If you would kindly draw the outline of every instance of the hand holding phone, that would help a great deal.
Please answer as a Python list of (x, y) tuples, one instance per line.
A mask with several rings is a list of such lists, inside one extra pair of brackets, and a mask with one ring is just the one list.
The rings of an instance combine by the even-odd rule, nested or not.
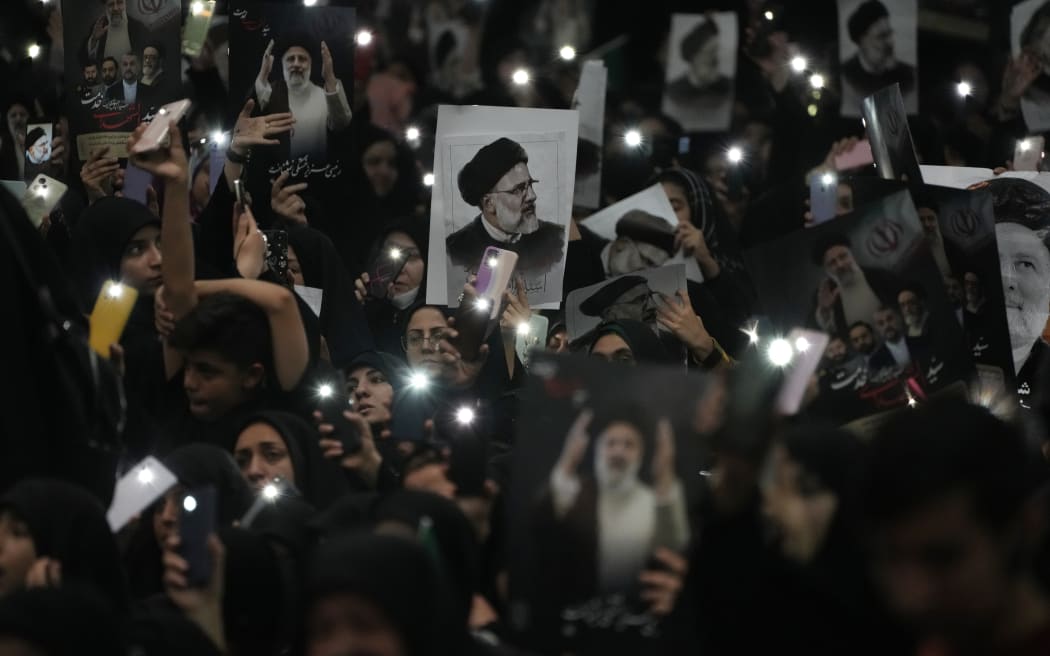
[(477, 278), (473, 286), (477, 296), (469, 297), (465, 296), (459, 306), (455, 320), (455, 329), (458, 334), (454, 344), (459, 353), (465, 361), (472, 362), (478, 358), (480, 348), (498, 323), (502, 298), (512, 278), (518, 257), (514, 252), (489, 246), (485, 251), (478, 269)]
[(170, 144), (170, 136), (169, 132), (171, 123), (178, 123), (188, 111), (192, 103), (187, 98), (165, 105), (158, 109), (155, 116), (138, 138), (129, 148), (129, 152), (132, 156), (145, 154), (167, 148)]
[(190, 587), (204, 587), (210, 582), (213, 565), (213, 561), (207, 539), (217, 530), (217, 493), (214, 486), (207, 485), (190, 489), (181, 499), (181, 511), (178, 524), (179, 542), (177, 552), (186, 562), (188, 566), (185, 575), (187, 583)]
[(110, 355), (110, 346), (119, 342), (122, 334), (138, 297), (138, 291), (134, 288), (116, 281), (106, 281), (100, 291), (89, 320), (89, 345), (102, 357), (108, 359)]
[(811, 176), (810, 183), (810, 208), (815, 223), (819, 224), (837, 217), (838, 176), (831, 172), (819, 172)]
[(37, 175), (31, 184), (27, 187), (21, 203), (34, 227), (39, 228), (45, 219), (58, 204), (68, 189), (67, 185), (46, 175)]
[(383, 248), (377, 254), (369, 269), (368, 293), (371, 297), (382, 300), (388, 298), (390, 286), (402, 271), (408, 260), (407, 254), (400, 247)]
[(334, 431), (329, 438), (338, 440), (342, 444), (344, 455), (351, 455), (357, 453), (362, 447), (360, 434), (357, 428), (343, 413), (347, 410), (351, 410), (351, 401), (345, 390), (345, 380), (341, 372), (336, 370), (331, 372), (329, 379), (319, 385), (317, 389), (317, 409), (321, 414), (322, 422), (333, 426)]

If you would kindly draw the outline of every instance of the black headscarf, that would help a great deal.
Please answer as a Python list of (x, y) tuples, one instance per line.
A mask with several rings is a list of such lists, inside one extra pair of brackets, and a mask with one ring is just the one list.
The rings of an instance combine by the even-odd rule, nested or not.
[[(388, 221), (413, 214), (422, 192), (421, 176), (416, 166), (412, 152), (392, 133), (371, 123), (363, 122), (357, 129), (355, 136), (355, 146), (352, 158), (358, 205), (365, 213), (360, 217), (372, 225), (380, 225)], [(377, 196), (366, 176), (363, 163), (364, 154), (372, 145), (386, 141), (392, 143), (396, 149), (398, 178), (390, 193), (381, 198)]]
[(603, 322), (592, 332), (592, 340), (588, 347), (588, 353), (592, 350), (596, 342), (603, 336), (614, 333), (626, 342), (637, 362), (658, 363), (671, 363), (673, 359), (665, 346), (649, 326), (642, 322), (624, 319)]
[(354, 358), (345, 369), (347, 375), (362, 367), (368, 367), (381, 372), (390, 384), (395, 394), (407, 384), (408, 370), (404, 360), (388, 353), (376, 351), (367, 351)]
[(336, 539), (321, 545), (315, 555), (307, 582), (307, 613), (317, 601), (333, 596), (350, 595), (374, 605), (388, 620), (402, 639), (407, 655), (426, 656), (456, 653), (447, 638), (451, 628), (443, 620), (441, 611), (445, 597), (433, 560), (419, 544), (406, 538), (368, 534), (360, 534)]
[(730, 272), (741, 271), (744, 267), (736, 241), (735, 233), (730, 223), (713, 202), (713, 195), (704, 180), (691, 170), (679, 167), (671, 167), (660, 172), (656, 177), (656, 181), (672, 183), (682, 188), (685, 193), (690, 210), (692, 224), (703, 232), (705, 242), (713, 256), (721, 268)]
[(118, 618), (106, 601), (91, 590), (63, 584), (61, 588), (40, 588), (17, 591), (0, 601), (0, 638), (15, 638), (27, 642), (47, 656), (71, 656), (85, 652), (88, 645), (94, 654), (125, 654)]
[(118, 548), (106, 519), (105, 510), (98, 501), (84, 489), (63, 481), (51, 479), (24, 479), (11, 488), (0, 500), (0, 508), (7, 509), (25, 523), (32, 538), (37, 556), (55, 559), (61, 563), (63, 581), (91, 586), (104, 596), (114, 609), (122, 610), (128, 607), (128, 591)]
[(323, 456), (318, 443), (319, 435), (313, 427), (298, 416), (278, 411), (268, 411), (252, 415), (242, 426), (241, 432), (248, 427), (257, 423), (265, 423), (274, 429), (284, 441), (290, 456), (295, 476), (295, 485), (306, 501), (316, 508), (321, 509), (328, 507), (333, 501), (349, 491), (350, 487), (340, 467)]
[(356, 354), (373, 346), (364, 313), (354, 294), (354, 283), (332, 240), (322, 232), (307, 226), (295, 226), (288, 229), (289, 245), (293, 248), (300, 262), (305, 285), (323, 290), (322, 304), (319, 318), (321, 333), (326, 339), (333, 364), (339, 368)]
[[(397, 355), (404, 360), (402, 339), (407, 321), (415, 309), (424, 305), (427, 285), (426, 266), (415, 300), (404, 310), (397, 308), (387, 300), (370, 300), (364, 305), (369, 327), (374, 335), (376, 348), (381, 351)], [(415, 242), (425, 262), (428, 256), (429, 239), (425, 223), (406, 219), (391, 222), (378, 231), (371, 243), (363, 267), (371, 267), (386, 240), (393, 232), (404, 232)]]
[(176, 477), (183, 486), (188, 489), (206, 485), (214, 486), (218, 496), (218, 520), (220, 525), (227, 526), (240, 519), (251, 506), (254, 500), (254, 496), (248, 484), (244, 479), (230, 453), (210, 444), (195, 443), (187, 445), (174, 450), (163, 459), (163, 463)]
[(93, 204), (81, 214), (73, 235), (73, 255), (74, 269), (71, 273), (85, 312), (90, 312), (102, 284), (107, 279), (119, 280), (121, 262), (126, 246), (137, 231), (148, 225), (160, 225), (160, 219), (139, 202), (127, 198), (105, 197)]

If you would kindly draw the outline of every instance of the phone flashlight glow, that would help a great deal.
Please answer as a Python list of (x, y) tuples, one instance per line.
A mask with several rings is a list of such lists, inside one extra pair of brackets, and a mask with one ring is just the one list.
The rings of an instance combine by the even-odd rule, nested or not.
[(138, 472), (137, 479), (140, 484), (145, 485), (152, 483), (155, 477), (154, 472), (148, 467), (144, 467)]
[(334, 392), (334, 387), (330, 384), (326, 383), (320, 385), (318, 389), (318, 394), (321, 398), (326, 399), (332, 396)]
[(186, 512), (192, 512), (196, 510), (198, 504), (196, 500), (193, 496), (187, 495), (183, 501), (183, 507)]
[(123, 295), (124, 291), (123, 285), (120, 283), (113, 282), (115, 283), (110, 283), (107, 289), (107, 296), (112, 299), (119, 299)]

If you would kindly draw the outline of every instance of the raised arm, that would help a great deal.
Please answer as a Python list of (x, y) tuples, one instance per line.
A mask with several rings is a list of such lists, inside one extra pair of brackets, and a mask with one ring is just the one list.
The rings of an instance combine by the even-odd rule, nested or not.
[(271, 331), (273, 358), (276, 377), (282, 389), (286, 391), (294, 389), (303, 377), (309, 362), (308, 340), (295, 297), (291, 291), (279, 285), (265, 281), (241, 279), (197, 280), (196, 291), (202, 297), (222, 292), (229, 292), (245, 298), (263, 310), (267, 315)]

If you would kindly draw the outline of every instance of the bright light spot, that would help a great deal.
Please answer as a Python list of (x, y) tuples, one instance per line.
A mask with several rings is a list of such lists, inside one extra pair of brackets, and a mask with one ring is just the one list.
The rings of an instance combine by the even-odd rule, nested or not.
[(38, 44), (33, 44), (28, 47), (28, 56), (33, 59), (37, 58), (39, 56), (41, 49)]
[(327, 383), (319, 386), (318, 391), (318, 395), (322, 398), (327, 398), (331, 397), (334, 392), (334, 389), (332, 385)]
[(491, 306), (490, 301), (486, 298), (477, 298), (474, 302), (474, 308), (480, 311), (485, 311), (489, 310)]
[(37, 187), (36, 195), (41, 198), (47, 197), (48, 193), (48, 189), (44, 186)]
[(206, 137), (202, 137), (199, 142), (202, 145), (207, 144), (207, 140), (208, 141)]
[(392, 247), (389, 251), (389, 257), (394, 260), (398, 260), (402, 257), (402, 253), (401, 249), (396, 247)]
[(747, 328), (740, 328), (741, 332), (748, 336), (750, 345), (754, 345), (759, 342), (758, 327), (758, 322)]
[(120, 298), (123, 294), (123, 285), (119, 283), (111, 283), (107, 289), (107, 295), (109, 298), (116, 299)]
[(147, 485), (154, 481), (155, 476), (153, 471), (148, 467), (143, 467), (139, 472), (137, 476), (138, 482), (143, 485)]
[(196, 510), (198, 504), (193, 496), (188, 495), (184, 499), (183, 503), (183, 507), (186, 512), (192, 512)]
[(822, 89), (825, 84), (825, 80), (824, 76), (818, 73), (814, 73), (809, 80), (811, 86), (815, 89)]
[(793, 358), (794, 352), (791, 344), (786, 339), (778, 338), (772, 341), (769, 346), (767, 352), (767, 357), (772, 364), (778, 367), (783, 367), (789, 364)]
[(576, 49), (569, 45), (564, 45), (559, 51), (559, 55), (563, 60), (567, 61), (571, 61), (575, 59), (576, 55)]
[(765, 19), (768, 21), (773, 21), (775, 17), (774, 12), (769, 10), (767, 10), (764, 14)]
[(908, 404), (909, 408), (915, 408), (917, 405), (917, 401), (909, 392), (908, 395)]
[(415, 126), (411, 126), (406, 129), (405, 136), (408, 141), (415, 141), (419, 139), (421, 135), (419, 128)]
[(512, 77), (513, 83), (520, 86), (528, 84), (530, 80), (530, 74), (526, 69), (520, 68), (513, 72)]
[(960, 81), (956, 86), (957, 93), (962, 97), (966, 97), (972, 94), (972, 87), (969, 82), (964, 81)]
[(807, 106), (807, 112), (809, 116), (814, 117), (818, 114), (818, 108), (816, 104), (811, 104)]
[(739, 164), (743, 159), (743, 150), (737, 146), (732, 146), (727, 151), (727, 157), (729, 162), (733, 164)]
[(417, 390), (421, 390), (427, 388), (430, 382), (428, 377), (425, 373), (417, 371), (412, 373), (409, 377), (408, 383), (411, 388)]
[(798, 337), (795, 342), (795, 350), (800, 353), (804, 353), (808, 351), (811, 347), (811, 343), (804, 337)]
[(469, 425), (475, 420), (475, 413), (471, 408), (464, 406), (456, 410), (456, 418), (457, 422), (463, 425)]
[(224, 146), (226, 144), (228, 137), (226, 133), (220, 130), (217, 130), (212, 132), (210, 136), (213, 143), (220, 147)]
[(193, 16), (198, 16), (204, 12), (204, 3), (198, 0), (191, 3), (190, 7), (190, 11)]
[(426, 173), (423, 177), (423, 184), (428, 187), (434, 186), (435, 179), (433, 173)]
[(862, 125), (862, 127), (866, 128), (866, 119), (862, 117), (861, 119)]
[(492, 268), (494, 268), (498, 266), (499, 262), (498, 258), (494, 256), (490, 257), (487, 261), (487, 265)]
[(1018, 147), (1021, 152), (1028, 152), (1031, 148), (1031, 143), (1029, 139), (1025, 139), (1018, 142)]
[(624, 141), (627, 146), (632, 147), (638, 147), (642, 141), (642, 135), (638, 130), (630, 129), (624, 135)]
[(168, 110), (164, 107), (162, 107), (158, 110), (158, 114), (160, 115), (164, 115), (166, 114)]
[(835, 177), (831, 172), (826, 172), (821, 176), (821, 181), (824, 186), (829, 186), (835, 182)]
[(303, 0), (305, 6), (310, 7), (310, 6), (314, 6), (316, 4), (316, 0)]
[(797, 73), (801, 73), (805, 71), (808, 66), (808, 62), (806, 58), (801, 56), (796, 56), (791, 59), (790, 63), (791, 69)]
[(262, 491), (262, 495), (266, 500), (272, 501), (276, 499), (279, 495), (279, 490), (277, 486), (273, 484), (268, 484), (263, 487)]
[(357, 32), (355, 39), (357, 45), (364, 47), (369, 45), (373, 41), (373, 36), (371, 32), (366, 30), (361, 30)]
[(531, 331), (531, 325), (527, 322), (523, 322), (518, 325), (516, 331), (519, 336), (527, 336)]

